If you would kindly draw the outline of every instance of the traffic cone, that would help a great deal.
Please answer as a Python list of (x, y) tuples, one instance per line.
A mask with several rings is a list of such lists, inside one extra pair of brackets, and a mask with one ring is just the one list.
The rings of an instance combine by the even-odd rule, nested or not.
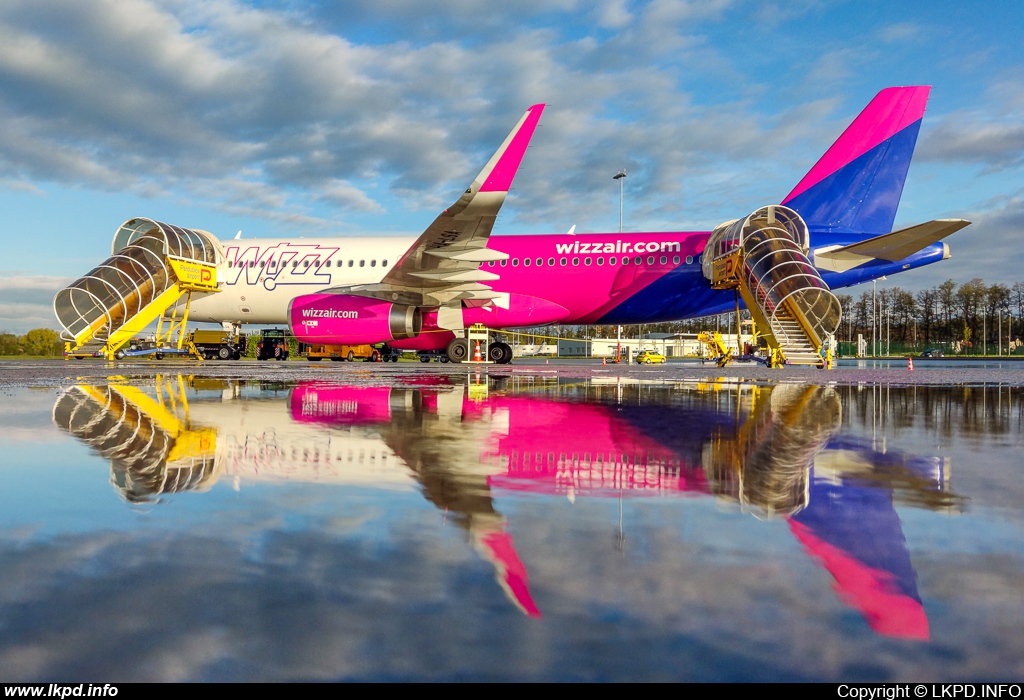
[(606, 366), (606, 358), (602, 358), (602, 366)]
[(908, 371), (913, 371), (914, 369), (912, 358), (913, 357), (908, 357)]
[(480, 341), (476, 341), (474, 356), (473, 362), (481, 362), (482, 360), (480, 345)]

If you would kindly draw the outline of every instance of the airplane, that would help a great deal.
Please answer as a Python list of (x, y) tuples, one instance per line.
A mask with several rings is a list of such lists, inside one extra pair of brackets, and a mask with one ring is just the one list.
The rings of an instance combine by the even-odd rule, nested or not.
[[(477, 323), (496, 330), (555, 324), (628, 324), (676, 321), (727, 312), (743, 304), (753, 315), (760, 331), (795, 364), (817, 364), (841, 321), (841, 308), (831, 290), (888, 276), (950, 258), (949, 246), (941, 240), (971, 222), (959, 219), (937, 220), (893, 232), (892, 227), (929, 95), (929, 86), (889, 87), (878, 94), (782, 201), (708, 231), (491, 236), (493, 226), (546, 105), (532, 105), (458, 200), (438, 215), (419, 237), (363, 237), (235, 239), (219, 241), (207, 232), (176, 227), (140, 217), (126, 221), (114, 236), (111, 259), (57, 295), (54, 309), (65, 330), (64, 337), (81, 345), (91, 333), (108, 340), (122, 323), (131, 331), (130, 318), (145, 306), (135, 291), (172, 286), (171, 273), (153, 272), (149, 279), (126, 286), (119, 278), (137, 276), (134, 267), (155, 265), (132, 247), (162, 241), (167, 253), (208, 265), (216, 288), (201, 288), (188, 309), (192, 321), (220, 323), (237, 330), (244, 324), (288, 324), (299, 341), (336, 344), (385, 343), (396, 349), (432, 353), (460, 363), (471, 358), (466, 329)], [(486, 349), (489, 361), (508, 363), (513, 349), (504, 342), (492, 342)]]
[[(409, 386), (352, 385), (334, 381), (303, 381), (289, 387), (277, 382), (242, 397), (243, 382), (193, 377), (159, 380), (156, 391), (127, 382), (72, 386), (56, 400), (53, 422), (110, 460), (112, 485), (131, 503), (151, 502), (175, 493), (206, 491), (219, 480), (229, 480), (237, 490), (256, 482), (298, 481), (316, 484), (401, 489), (417, 484), (423, 496), (467, 534), (475, 549), (495, 568), (495, 580), (510, 602), (529, 618), (543, 615), (531, 591), (529, 574), (496, 501), (520, 493), (571, 499), (713, 497), (720, 502), (737, 504), (756, 517), (784, 521), (803, 550), (831, 575), (841, 600), (856, 609), (879, 635), (926, 640), (929, 627), (896, 504), (954, 513), (962, 500), (949, 486), (949, 465), (943, 458), (877, 450), (867, 441), (837, 433), (842, 423), (842, 405), (835, 388), (809, 385), (665, 387), (647, 381), (589, 380), (586, 403), (579, 400), (573, 384), (510, 390), (501, 377), (484, 379), (482, 385), (454, 383), (447, 375), (426, 375)], [(636, 402), (641, 388), (649, 401)]]

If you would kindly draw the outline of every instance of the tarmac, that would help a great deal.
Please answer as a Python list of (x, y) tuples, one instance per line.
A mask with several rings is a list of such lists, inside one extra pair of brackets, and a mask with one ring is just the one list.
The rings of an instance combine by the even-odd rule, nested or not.
[(689, 360), (673, 361), (659, 365), (601, 364), (600, 360), (520, 358), (507, 365), (402, 362), (388, 363), (309, 362), (298, 360), (284, 362), (165, 360), (106, 361), (96, 360), (0, 360), (0, 387), (62, 387), (85, 381), (115, 377), (142, 380), (160, 375), (183, 375), (243, 380), (293, 382), (314, 379), (368, 385), (415, 383), (425, 377), (442, 376), (464, 378), (478, 374), (499, 377), (529, 376), (568, 379), (606, 379), (640, 380), (660, 383), (724, 381), (742, 383), (795, 383), (841, 385), (878, 385), (901, 386), (923, 385), (1024, 387), (1024, 362), (994, 358), (973, 361), (951, 360), (917, 360), (914, 370), (908, 370), (904, 359), (855, 361), (848, 359), (829, 371), (807, 367), (787, 367), (772, 370), (756, 363), (734, 364), (724, 368)]

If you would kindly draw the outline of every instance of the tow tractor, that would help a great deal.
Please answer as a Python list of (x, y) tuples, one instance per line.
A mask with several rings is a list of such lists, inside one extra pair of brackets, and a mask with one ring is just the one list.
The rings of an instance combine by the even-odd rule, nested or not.
[(256, 349), (256, 360), (266, 360), (275, 359), (280, 361), (287, 360), (289, 355), (287, 335), (285, 329), (263, 329), (257, 342)]

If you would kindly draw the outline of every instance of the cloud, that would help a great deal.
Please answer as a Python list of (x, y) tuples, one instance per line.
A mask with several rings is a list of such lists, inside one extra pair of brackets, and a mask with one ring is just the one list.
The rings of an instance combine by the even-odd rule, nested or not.
[[(570, 512), (562, 497), (519, 501), (511, 527), (544, 620), (527, 619), (510, 603), (494, 581), (491, 565), (478, 557), (460, 529), (442, 526), (442, 514), (398, 497), (366, 491), (345, 503), (346, 514), (367, 519), (356, 531), (334, 532), (333, 515), (317, 518), (314, 505), (331, 495), (321, 487), (305, 487), (306, 530), (259, 517), (271, 502), (232, 499), (230, 512), (205, 511), (213, 521), (169, 531), (151, 526), (30, 538), (21, 535), (0, 540), (0, 608), (7, 632), (0, 641), (0, 674), (11, 681), (101, 678), (111, 681), (405, 679), (633, 680), (846, 679), (883, 675), (891, 678), (1018, 677), (1022, 669), (1019, 593), (1019, 558), (999, 563), (964, 554), (934, 556), (917, 551), (914, 562), (936, 621), (934, 635), (947, 654), (906, 654), (904, 646), (874, 634), (834, 593), (829, 575), (792, 543), (785, 527), (716, 513), (712, 502), (687, 502), (685, 519), (674, 509), (628, 504), (626, 554), (615, 551), (607, 504), (580, 498)], [(556, 510), (564, 510), (568, 527), (550, 528)], [(181, 496), (216, 501), (213, 493)], [(691, 534), (694, 519), (708, 527)], [(985, 647), (986, 655), (964, 652)]]
[(1004, 121), (993, 121), (991, 116), (974, 111), (961, 111), (940, 117), (935, 125), (923, 131), (917, 154), (921, 161), (983, 165), (985, 172), (996, 172), (1021, 165), (1024, 161), (1024, 114)]
[(53, 314), (52, 301), (56, 292), (72, 282), (74, 278), (44, 275), (24, 275), (0, 272), (0, 331), (22, 334), (34, 328), (59, 328)]
[[(650, 184), (631, 192), (632, 213), (678, 224), (679, 214), (705, 199), (701, 178), (721, 182), (728, 159), (749, 163), (753, 145), (787, 141), (792, 126), (758, 116), (750, 103), (694, 105), (679, 83), (691, 71), (729, 72), (729, 62), (699, 33), (706, 23), (719, 23), (735, 3), (656, 0), (645, 3), (608, 3), (599, 8), (569, 0), (552, 5), (538, 2), (503, 10), (475, 0), (425, 5), (416, 2), (327, 4), (279, 3), (256, 8), (231, 0), (202, 3), (103, 0), (69, 7), (57, 0), (15, 0), (0, 7), (0, 113), (7, 127), (0, 137), (0, 177), (9, 182), (53, 181), (150, 197), (183, 196), (193, 203), (235, 215), (259, 217), (292, 228), (346, 228), (346, 219), (385, 212), (433, 210), (454, 200), (529, 103), (554, 102), (527, 158), (506, 215), (548, 226), (604, 220), (609, 200), (605, 173), (626, 165)], [(664, 200), (685, 179), (695, 178), (683, 204)], [(371, 31), (377, 21), (395, 29), (384, 36)], [(480, 31), (460, 34), (463, 25)]]

